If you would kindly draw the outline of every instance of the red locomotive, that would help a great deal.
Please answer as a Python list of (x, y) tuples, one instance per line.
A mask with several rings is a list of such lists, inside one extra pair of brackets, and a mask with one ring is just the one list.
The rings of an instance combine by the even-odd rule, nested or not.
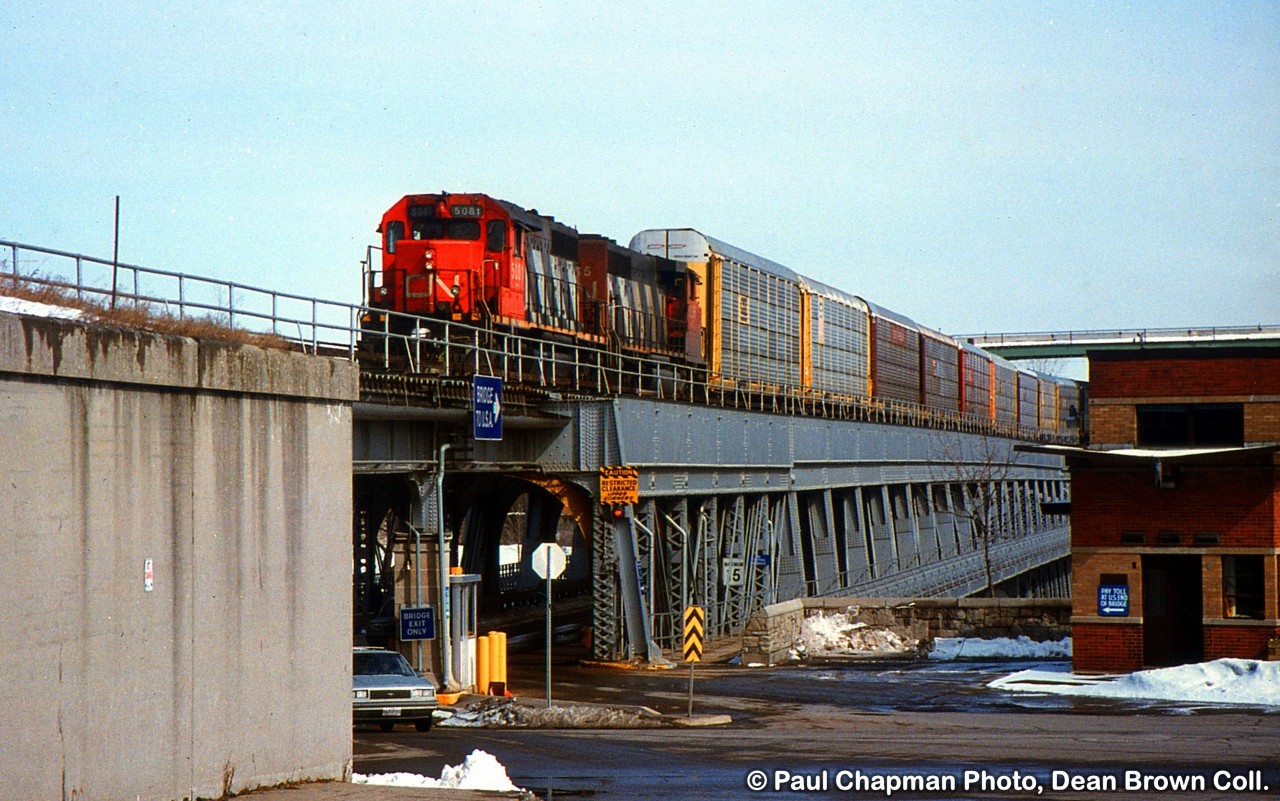
[[(663, 353), (701, 362), (701, 316), (696, 285), (681, 262), (631, 251), (602, 236), (583, 235), (545, 215), (485, 195), (443, 193), (405, 196), (384, 214), (379, 231), (382, 235), (382, 270), (369, 275), (365, 299), (369, 307), (404, 314), (512, 329), (524, 329), (643, 352)], [(413, 327), (413, 318), (391, 315), (386, 328), (395, 333), (405, 333)]]

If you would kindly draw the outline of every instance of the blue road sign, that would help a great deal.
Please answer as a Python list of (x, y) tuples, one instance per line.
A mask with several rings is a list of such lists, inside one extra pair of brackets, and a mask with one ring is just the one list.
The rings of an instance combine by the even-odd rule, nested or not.
[(1127, 585), (1109, 584), (1103, 584), (1098, 587), (1098, 615), (1103, 616), (1129, 616), (1129, 589)]
[(501, 378), (475, 375), (473, 379), (473, 439), (497, 441), (502, 439), (502, 395), (503, 387)]
[(434, 640), (436, 636), (435, 609), (432, 605), (421, 607), (401, 607), (399, 620), (401, 641), (426, 640)]

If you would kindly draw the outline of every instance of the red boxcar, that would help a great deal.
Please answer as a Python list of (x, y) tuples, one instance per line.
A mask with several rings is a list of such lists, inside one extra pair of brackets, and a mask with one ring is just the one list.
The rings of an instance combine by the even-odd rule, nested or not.
[(954, 412), (960, 411), (960, 350), (955, 340), (939, 332), (920, 327), (921, 347), (920, 351), (921, 365), (922, 401), (930, 410)]
[(894, 400), (915, 404), (921, 402), (920, 337), (918, 326), (908, 318), (868, 302), (871, 313), (871, 384), (873, 397), (886, 400)]
[(973, 345), (965, 343), (962, 348), (961, 413), (984, 420), (995, 419), (993, 383), (993, 370), (990, 355)]

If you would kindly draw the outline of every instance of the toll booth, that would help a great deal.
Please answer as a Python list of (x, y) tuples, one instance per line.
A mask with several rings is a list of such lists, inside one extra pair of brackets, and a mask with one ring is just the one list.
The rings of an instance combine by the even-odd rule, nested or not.
[(476, 682), (476, 644), (478, 633), (478, 590), (481, 577), (477, 574), (457, 574), (450, 575), (450, 657), (453, 678), (462, 690), (474, 690)]

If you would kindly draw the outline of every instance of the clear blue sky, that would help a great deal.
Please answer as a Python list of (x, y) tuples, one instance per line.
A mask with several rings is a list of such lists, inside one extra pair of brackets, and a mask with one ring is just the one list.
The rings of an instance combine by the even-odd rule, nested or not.
[(1280, 323), (1280, 2), (1023, 3), (953, 2), (542, 4), (424, 1), (363, 4), (228, 2), (9, 2), (0, 8), (0, 238), (110, 257), (114, 195), (122, 196), (121, 261), (356, 301), (360, 262), (383, 210), (405, 193), (442, 190), (489, 192), (623, 242), (645, 227), (690, 226), (951, 333), (1038, 329)]

